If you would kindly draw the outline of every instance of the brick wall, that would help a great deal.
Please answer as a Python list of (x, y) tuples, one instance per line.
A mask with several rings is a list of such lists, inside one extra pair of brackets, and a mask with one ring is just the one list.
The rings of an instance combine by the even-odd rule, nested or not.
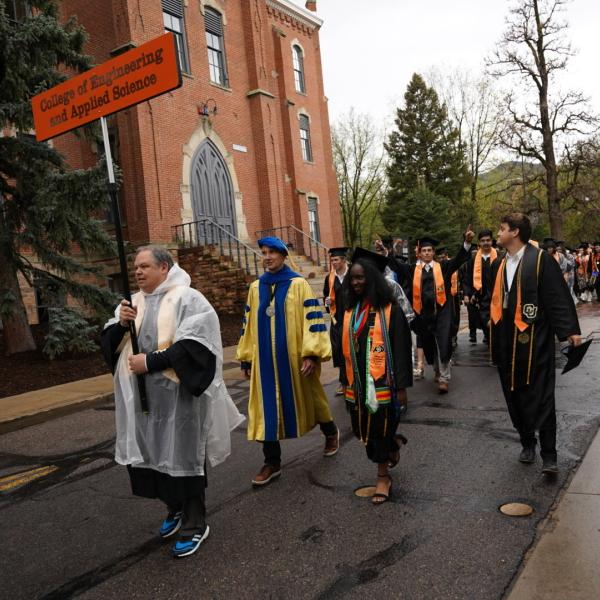
[[(219, 141), (234, 181), (238, 198), (237, 217), (239, 230), (251, 240), (257, 230), (291, 223), (308, 232), (307, 196), (312, 194), (319, 199), (319, 213), (322, 241), (328, 246), (341, 244), (342, 234), (335, 177), (332, 164), (329, 125), (321, 71), (318, 27), (305, 17), (267, 0), (196, 0), (184, 2), (190, 70), (180, 89), (121, 112), (112, 118), (119, 131), (119, 156), (124, 175), (122, 194), (126, 227), (125, 236), (135, 245), (148, 242), (167, 243), (171, 238), (171, 228), (192, 212), (184, 204), (188, 181), (184, 172), (186, 154), (191, 157), (200, 138), (207, 133)], [(83, 3), (75, 0), (62, 0), (64, 18), (74, 13), (90, 35), (86, 50), (98, 63), (108, 59), (112, 50), (130, 42), (138, 45), (163, 33), (161, 0), (116, 0)], [(229, 87), (221, 87), (210, 83), (204, 28), (203, 9), (208, 4), (222, 12)], [(55, 141), (74, 167), (90, 165), (97, 157), (72, 134), (67, 134)], [(298, 116), (300, 110), (310, 116), (314, 160), (310, 164), (302, 160)], [(292, 43), (298, 43), (304, 50), (306, 94), (297, 93), (293, 85)], [(198, 105), (211, 98), (217, 106), (217, 113), (208, 120), (198, 115)], [(247, 148), (246, 152), (234, 151), (233, 144)]]

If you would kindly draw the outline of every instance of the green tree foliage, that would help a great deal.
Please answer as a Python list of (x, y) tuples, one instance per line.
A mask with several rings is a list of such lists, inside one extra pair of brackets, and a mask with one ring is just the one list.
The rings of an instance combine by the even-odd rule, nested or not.
[(402, 200), (403, 209), (401, 234), (413, 242), (426, 235), (434, 235), (439, 241), (441, 246), (447, 246), (452, 254), (457, 250), (462, 239), (461, 236), (463, 228), (458, 220), (448, 219), (448, 202), (446, 198), (429, 190), (424, 185), (408, 193)]
[(83, 29), (72, 19), (63, 26), (59, 21), (57, 0), (33, 0), (17, 5), (31, 8), (14, 15), (14, 3), (0, 0), (0, 127), (11, 133), (0, 138), (0, 312), (6, 344), (9, 354), (34, 348), (17, 277), (19, 273), (32, 285), (58, 288), (96, 310), (101, 311), (112, 302), (112, 298), (108, 291), (81, 281), (97, 270), (84, 264), (71, 255), (75, 243), (83, 257), (114, 255), (114, 247), (100, 220), (93, 217), (106, 209), (105, 166), (101, 163), (88, 170), (70, 170), (61, 155), (49, 143), (38, 143), (30, 134), (33, 124), (30, 100), (34, 95), (67, 79), (66, 71), (83, 71), (91, 66), (91, 59), (82, 53), (85, 37)]
[(43, 352), (52, 360), (61, 354), (67, 352), (89, 353), (99, 349), (91, 337), (98, 328), (89, 324), (79, 311), (68, 308), (49, 308), (49, 330), (44, 342)]
[[(464, 190), (468, 180), (468, 172), (464, 153), (460, 146), (458, 130), (450, 123), (445, 105), (441, 105), (435, 89), (427, 86), (421, 75), (414, 74), (404, 96), (404, 109), (397, 109), (396, 128), (390, 135), (386, 147), (390, 159), (387, 169), (389, 184), (386, 204), (382, 213), (383, 221), (389, 231), (404, 232), (406, 219), (412, 218), (407, 213), (406, 198), (413, 192), (426, 188), (435, 196), (446, 201), (441, 215), (446, 220), (454, 218), (456, 208), (461, 204)], [(431, 223), (430, 233), (438, 235)]]

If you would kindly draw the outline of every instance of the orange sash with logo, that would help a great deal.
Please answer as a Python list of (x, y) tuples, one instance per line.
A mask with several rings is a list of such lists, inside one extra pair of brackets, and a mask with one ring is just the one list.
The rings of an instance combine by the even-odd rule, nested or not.
[(335, 316), (336, 310), (336, 297), (334, 284), (336, 275), (334, 269), (331, 269), (329, 276), (329, 293), (330, 305), (329, 307), (330, 311), (331, 319), (334, 325), (336, 324), (336, 320)]
[[(413, 309), (416, 314), (420, 314), (422, 310), (421, 287), (423, 265), (420, 263), (416, 265), (413, 280)], [(436, 302), (440, 305), (444, 305), (446, 301), (446, 297), (444, 281), (441, 267), (439, 263), (433, 261), (429, 264), (433, 267), (434, 282), (436, 295)]]
[(457, 296), (458, 292), (458, 271), (457, 271), (452, 274), (451, 281), (451, 294), (453, 297)]
[[(502, 261), (497, 273), (493, 291), (490, 314), (492, 322), (496, 325), (502, 318), (504, 299), (504, 277), (506, 256)], [(520, 331), (524, 331), (529, 326), (522, 320), (521, 291), (521, 263), (514, 276), (513, 285), (517, 285), (517, 303), (514, 320), (515, 325)]]
[[(473, 276), (473, 286), (477, 291), (481, 291), (482, 287), (482, 267), (483, 255), (481, 249), (478, 249), (475, 259), (474, 265)], [(497, 258), (497, 253), (496, 249), (492, 248), (490, 254), (489, 261), (490, 259), (490, 266)]]
[[(371, 338), (370, 367), (370, 373), (374, 381), (381, 379), (386, 374), (386, 356), (381, 319), (381, 312), (377, 310), (374, 326), (370, 328), (369, 335)], [(353, 368), (350, 348), (351, 338), (351, 326), (352, 310), (347, 310), (344, 315), (344, 319), (342, 339), (342, 346), (346, 367), (346, 376), (348, 381), (348, 385), (352, 386), (354, 382), (354, 372)], [(391, 312), (391, 305), (387, 305), (384, 309), (384, 317), (389, 328)]]

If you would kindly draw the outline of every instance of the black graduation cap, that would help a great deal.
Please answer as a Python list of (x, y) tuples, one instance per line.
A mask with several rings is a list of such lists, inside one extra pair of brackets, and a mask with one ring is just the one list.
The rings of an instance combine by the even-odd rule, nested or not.
[(356, 247), (354, 251), (351, 258), (351, 262), (353, 263), (360, 259), (370, 261), (377, 269), (383, 273), (388, 265), (389, 261), (388, 257), (371, 251), (360, 247)]
[(419, 247), (420, 248), (428, 246), (434, 247), (435, 248), (439, 243), (439, 241), (434, 238), (428, 236), (424, 236), (418, 240), (417, 243)]
[(555, 247), (557, 246), (557, 242), (552, 238), (550, 237), (548, 237), (543, 239), (543, 245), (546, 247)]
[(349, 250), (349, 248), (347, 247), (336, 247), (334, 248), (330, 248), (328, 252), (329, 252), (330, 257), (346, 257)]
[(383, 243), (387, 245), (390, 244), (390, 246), (393, 242), (393, 240), (392, 236), (388, 235), (384, 235), (386, 236), (381, 236), (381, 238), (380, 238)]
[(589, 339), (578, 346), (569, 345), (562, 350), (567, 358), (567, 362), (562, 371), (562, 375), (575, 368), (580, 364), (593, 340)]
[(583, 241), (579, 244), (578, 248), (587, 249), (588, 249), (589, 245), (589, 242)]
[(436, 247), (435, 253), (436, 255), (440, 255), (448, 253), (447, 252), (447, 248), (446, 246), (442, 246), (437, 248)]
[(564, 240), (555, 240), (556, 247), (557, 246), (564, 246), (565, 242)]
[(596, 241), (591, 245), (596, 246), (600, 246), (600, 241)]

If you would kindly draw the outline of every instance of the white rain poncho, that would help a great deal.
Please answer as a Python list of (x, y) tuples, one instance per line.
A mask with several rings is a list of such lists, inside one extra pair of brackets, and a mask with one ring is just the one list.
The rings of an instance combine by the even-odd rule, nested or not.
[[(150, 414), (141, 413), (136, 377), (128, 368), (128, 358), (131, 354), (131, 342), (126, 335), (115, 371), (116, 443), (115, 459), (119, 464), (150, 468), (174, 476), (203, 476), (206, 459), (213, 466), (223, 462), (231, 452), (230, 432), (246, 419), (239, 413), (228, 393), (222, 377), (223, 356), (219, 322), (215, 311), (203, 295), (190, 287), (190, 276), (177, 265), (170, 269), (166, 280), (151, 294), (140, 292), (133, 296), (132, 303), (138, 310), (136, 321), (140, 351), (145, 353), (165, 348), (183, 339), (197, 341), (216, 355), (216, 374), (208, 389), (198, 397), (194, 397), (180, 382), (172, 369), (144, 375)], [(119, 321), (118, 307), (114, 318), (107, 323), (107, 327)]]

